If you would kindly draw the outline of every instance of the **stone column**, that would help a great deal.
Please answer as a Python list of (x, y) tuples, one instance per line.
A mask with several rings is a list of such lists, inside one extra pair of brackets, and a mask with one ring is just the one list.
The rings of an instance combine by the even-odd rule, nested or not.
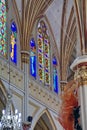
[(78, 84), (78, 92), (79, 98), (78, 98), (80, 106), (81, 106), (80, 113), (81, 111), (81, 120), (82, 130), (87, 130), (87, 55), (84, 55), (79, 57), (72, 63), (71, 68), (75, 73), (74, 78), (77, 82)]
[(21, 51), (21, 60), (22, 68), (24, 72), (24, 95), (25, 93), (24, 98), (24, 119), (22, 120), (25, 120), (25, 122), (28, 116), (28, 109), (27, 111), (28, 107), (28, 90), (29, 92), (28, 88), (28, 84), (29, 72), (29, 52), (25, 51)]

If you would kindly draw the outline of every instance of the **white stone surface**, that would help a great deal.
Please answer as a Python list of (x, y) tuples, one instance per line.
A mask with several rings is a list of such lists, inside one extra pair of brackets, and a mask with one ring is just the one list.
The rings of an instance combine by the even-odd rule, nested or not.
[(81, 56), (76, 58), (70, 67), (72, 71), (74, 68), (75, 67), (79, 64), (84, 63), (86, 63), (87, 61), (87, 55), (83, 55)]

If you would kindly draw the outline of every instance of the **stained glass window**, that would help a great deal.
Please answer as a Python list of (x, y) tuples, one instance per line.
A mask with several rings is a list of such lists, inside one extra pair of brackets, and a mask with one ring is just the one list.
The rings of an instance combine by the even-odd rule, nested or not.
[(4, 56), (6, 57), (7, 55), (7, 48), (6, 35), (6, 7), (5, 0), (0, 0), (0, 53)]
[(36, 77), (36, 45), (33, 37), (30, 42), (30, 73), (35, 79)]
[(57, 61), (55, 57), (53, 57), (53, 62), (52, 60), (53, 64), (53, 88), (54, 92), (58, 93), (58, 80), (57, 67)]
[(11, 25), (11, 47), (10, 45), (11, 54), (10, 52), (11, 61), (15, 63), (16, 65), (17, 63), (17, 28), (15, 22), (12, 22)]
[(48, 31), (46, 26), (44, 22), (45, 21), (40, 21), (38, 25), (37, 39), (38, 41), (38, 70), (39, 80), (43, 83), (48, 86), (50, 85), (50, 43)]

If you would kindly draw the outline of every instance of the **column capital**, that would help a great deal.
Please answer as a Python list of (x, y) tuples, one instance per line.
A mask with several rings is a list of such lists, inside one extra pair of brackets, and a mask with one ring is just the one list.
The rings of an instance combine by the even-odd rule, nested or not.
[(61, 91), (64, 91), (64, 88), (67, 83), (67, 81), (65, 80), (61, 80), (60, 83)]
[(21, 58), (22, 64), (24, 62), (25, 63), (29, 63), (29, 52), (27, 51), (21, 51)]
[(79, 57), (75, 59), (75, 60), (70, 67), (72, 71), (73, 70), (75, 72), (74, 79), (78, 81), (79, 82), (81, 86), (87, 85), (87, 55), (83, 55)]

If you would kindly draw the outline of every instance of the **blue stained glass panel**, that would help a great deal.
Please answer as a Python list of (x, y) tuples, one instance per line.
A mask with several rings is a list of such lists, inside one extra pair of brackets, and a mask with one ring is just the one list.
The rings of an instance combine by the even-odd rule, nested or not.
[[(14, 57), (10, 59), (12, 60), (11, 61), (15, 63), (16, 65), (17, 61), (17, 45), (15, 43), (14, 48), (14, 52), (13, 53)], [(13, 49), (12, 48), (12, 44), (10, 47), (10, 51), (11, 53)]]
[(12, 62), (17, 63), (17, 44), (15, 44), (14, 47), (14, 61)]
[(17, 33), (17, 28), (15, 22), (12, 22), (11, 27), (11, 29), (12, 31)]
[(30, 42), (30, 44), (32, 48), (35, 47), (35, 42), (33, 38), (32, 38)]
[(55, 57), (53, 57), (53, 62), (52, 60), (53, 64), (53, 65), (57, 65), (57, 61)]
[(16, 64), (17, 64), (17, 28), (15, 22), (12, 22), (11, 25), (11, 40), (10, 53), (11, 61)]
[(54, 92), (58, 93), (58, 78), (57, 74), (54, 73), (53, 76), (53, 82)]
[(53, 88), (54, 92), (58, 93), (58, 80), (57, 67), (56, 69), (57, 65), (57, 61), (55, 55), (52, 60), (53, 66)]
[(30, 74), (34, 77), (36, 78), (36, 56), (30, 56)]
[(36, 77), (36, 45), (34, 39), (35, 38), (31, 38), (30, 45), (30, 71), (31, 77), (32, 75), (35, 79)]

